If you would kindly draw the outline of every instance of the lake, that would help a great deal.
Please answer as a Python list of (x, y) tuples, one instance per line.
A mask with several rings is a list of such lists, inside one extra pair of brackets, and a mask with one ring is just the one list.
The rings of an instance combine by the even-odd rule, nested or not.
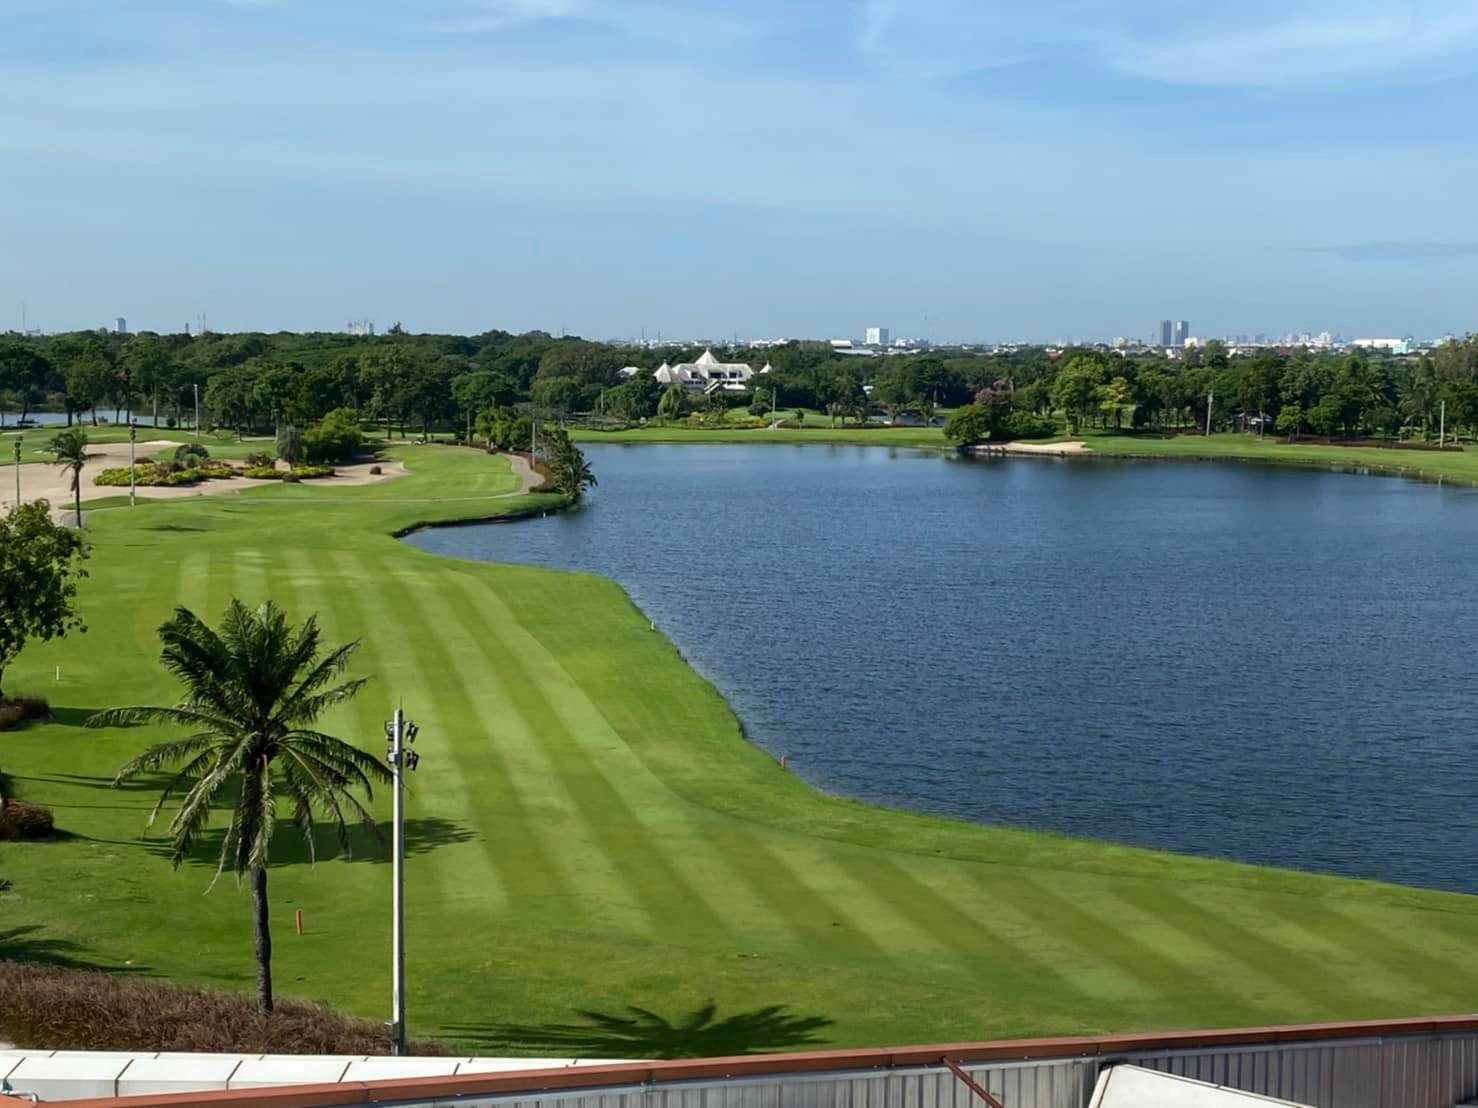
[(1478, 791), (1473, 704), (1478, 491), (1334, 472), (1227, 464), (1027, 459), (963, 459), (879, 447), (594, 445), (585, 450), (601, 484), (581, 509), (539, 520), (422, 532), (408, 541), (444, 554), (596, 571), (613, 577), (733, 705), (752, 738), (820, 788), (884, 804), (1207, 855), (1478, 893), (1478, 833), (1462, 813)]

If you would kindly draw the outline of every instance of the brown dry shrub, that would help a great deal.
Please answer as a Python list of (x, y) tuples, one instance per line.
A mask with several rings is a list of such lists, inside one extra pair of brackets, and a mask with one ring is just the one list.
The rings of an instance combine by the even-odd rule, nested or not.
[[(388, 1041), (384, 1027), (378, 1022), (341, 1016), (320, 1005), (300, 1002), (280, 1002), (272, 1013), (261, 1013), (249, 997), (121, 978), (106, 973), (30, 963), (0, 961), (0, 1037), (21, 1048), (90, 1050), (363, 1055), (388, 1054)], [(448, 1050), (433, 1040), (412, 1041), (409, 1052), (420, 1055), (445, 1055)]]
[(45, 807), (10, 798), (0, 797), (0, 842), (43, 839), (51, 837), (54, 829), (52, 812)]
[(47, 718), (49, 714), (49, 706), (47, 701), (40, 698), (18, 697), (0, 699), (0, 731), (13, 729), (30, 720)]

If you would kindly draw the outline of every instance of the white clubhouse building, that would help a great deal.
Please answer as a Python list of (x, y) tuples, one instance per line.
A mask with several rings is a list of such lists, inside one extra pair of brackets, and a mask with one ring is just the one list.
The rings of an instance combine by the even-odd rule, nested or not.
[[(721, 363), (711, 352), (707, 350), (694, 362), (672, 365), (665, 362), (653, 373), (657, 382), (665, 386), (678, 385), (689, 391), (707, 393), (718, 391), (743, 392), (749, 388), (749, 381), (756, 373), (748, 363)], [(622, 370), (623, 376), (632, 376), (641, 371), (633, 367)], [(767, 364), (760, 372), (767, 372), (771, 367)]]

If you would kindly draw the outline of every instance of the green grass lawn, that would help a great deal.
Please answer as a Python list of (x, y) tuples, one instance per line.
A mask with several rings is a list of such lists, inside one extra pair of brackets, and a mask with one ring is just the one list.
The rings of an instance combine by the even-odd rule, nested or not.
[[(729, 708), (611, 582), (596, 576), (438, 559), (387, 537), (410, 523), (553, 505), (540, 497), (493, 498), (516, 485), (504, 462), (470, 450), (396, 446), (414, 475), (379, 487), (339, 490), (308, 485), (94, 512), (87, 526), (96, 548), (82, 598), (88, 633), (28, 650), (6, 678), (7, 691), (48, 696), (57, 721), (0, 737), (0, 762), (23, 796), (52, 806), (66, 836), (52, 843), (0, 846), (0, 873), (14, 884), (0, 899), (0, 956), (49, 958), (246, 991), (253, 980), (248, 896), (226, 878), (211, 891), (206, 863), (171, 870), (159, 838), (143, 834), (151, 787), (110, 788), (114, 768), (161, 735), (147, 728), (88, 731), (80, 723), (98, 707), (169, 701), (175, 689), (158, 668), (156, 628), (180, 603), (216, 619), (231, 597), (275, 600), (299, 617), (318, 611), (332, 641), (363, 637), (356, 672), (375, 676), (365, 695), (327, 720), (328, 729), (381, 753), (383, 721), (399, 701), (420, 725), (421, 765), (408, 804), (409, 1005), (412, 1034), (441, 1036), (470, 1051), (631, 1056), (972, 1039), (992, 1036), (1228, 1025), (1471, 1011), (1478, 988), (1478, 899), (1244, 866), (881, 810), (817, 793), (744, 740)], [(308, 864), (291, 828), (281, 830), (271, 880), (278, 991), (369, 1017), (388, 1014), (389, 870), (382, 848), (360, 835), (352, 859)], [(616, 1032), (589, 1013), (624, 1016), (633, 1005), (660, 1017)], [(305, 934), (293, 934), (293, 911), (304, 912)]]
[(1094, 454), (1197, 459), (1248, 460), (1279, 464), (1351, 467), (1366, 467), (1413, 477), (1441, 478), (1478, 484), (1478, 448), (1470, 444), (1463, 452), (1408, 450), (1373, 447), (1346, 447), (1313, 443), (1284, 444), (1273, 438), (1235, 432), (1218, 433), (1210, 436), (1195, 435), (1161, 436), (1153, 434), (1120, 434), (1088, 432), (1079, 436)]
[(808, 426), (773, 430), (763, 427), (754, 428), (650, 427), (618, 431), (606, 431), (572, 428), (571, 435), (577, 442), (649, 443), (832, 443), (910, 447), (950, 448), (951, 444), (945, 439), (941, 428), (902, 427)]

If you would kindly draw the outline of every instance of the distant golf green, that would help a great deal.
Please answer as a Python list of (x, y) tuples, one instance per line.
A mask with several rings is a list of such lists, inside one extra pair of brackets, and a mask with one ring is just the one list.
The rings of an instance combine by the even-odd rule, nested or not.
[[(331, 641), (364, 638), (355, 671), (376, 678), (358, 701), (325, 721), (327, 729), (381, 753), (382, 722), (399, 702), (421, 728), (408, 811), (409, 1018), (412, 1035), (438, 1035), (470, 1052), (634, 1057), (953, 1040), (1016, 1035), (1254, 1024), (1471, 1011), (1478, 988), (1478, 898), (1272, 870), (882, 810), (817, 793), (745, 740), (727, 705), (609, 580), (572, 573), (437, 559), (388, 537), (409, 524), (549, 506), (546, 497), (497, 497), (516, 486), (506, 461), (446, 446), (394, 446), (412, 475), (366, 489), (307, 485), (96, 511), (87, 524), (96, 548), (83, 597), (88, 633), (27, 650), (7, 677), (7, 690), (49, 697), (57, 721), (0, 737), (0, 764), (24, 797), (52, 806), (64, 836), (51, 843), (0, 846), (0, 957), (55, 959), (247, 992), (253, 973), (248, 897), (226, 877), (211, 892), (208, 857), (172, 873), (159, 835), (144, 835), (153, 787), (111, 788), (113, 770), (159, 735), (150, 729), (84, 730), (82, 720), (97, 707), (169, 701), (176, 690), (157, 665), (156, 627), (181, 603), (216, 621), (230, 598), (274, 599), (298, 619), (317, 611)], [(320, 1000), (359, 1016), (389, 1015), (389, 872), (384, 848), (362, 835), (351, 858), (308, 866), (292, 826), (281, 827), (272, 880), (278, 994)], [(897, 738), (926, 750), (932, 738), (925, 725)]]
[(815, 426), (770, 429), (766, 427), (736, 428), (710, 427), (688, 425), (654, 426), (611, 431), (572, 428), (572, 436), (579, 442), (622, 443), (833, 443), (906, 447), (952, 448), (952, 444), (945, 438), (941, 427), (920, 427), (871, 425), (863, 426), (852, 425), (832, 427), (818, 419)]

